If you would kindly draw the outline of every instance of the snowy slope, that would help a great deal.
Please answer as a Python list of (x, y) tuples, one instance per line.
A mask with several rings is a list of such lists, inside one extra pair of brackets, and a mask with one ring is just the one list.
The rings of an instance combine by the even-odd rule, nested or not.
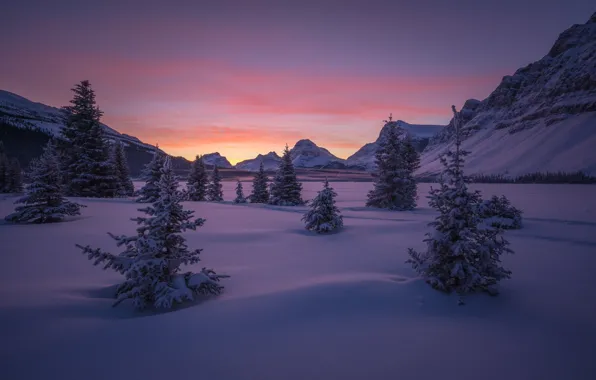
[[(418, 278), (405, 262), (408, 247), (422, 249), (426, 225), (435, 215), (424, 202), (429, 185), (420, 185), (421, 208), (412, 212), (387, 212), (363, 208), (370, 183), (332, 183), (338, 193), (338, 206), (344, 214), (345, 231), (331, 236), (314, 236), (304, 231), (300, 217), (302, 208), (189, 202), (185, 205), (207, 220), (203, 228), (185, 234), (190, 248), (204, 248), (197, 268), (207, 266), (232, 276), (224, 281), (225, 292), (219, 297), (168, 313), (134, 313), (127, 303), (112, 309), (113, 285), (123, 280), (121, 275), (92, 265), (73, 244), (79, 243), (119, 252), (105, 231), (129, 235), (137, 225), (128, 218), (140, 215), (131, 200), (80, 200), (88, 206), (79, 219), (52, 225), (0, 225), (3, 264), (0, 268), (0, 378), (19, 380), (54, 378), (64, 380), (142, 379), (147, 380), (179, 379), (272, 380), (334, 379), (351, 380), (371, 379), (546, 380), (593, 380), (596, 376), (593, 349), (596, 345), (596, 310), (593, 293), (596, 283), (596, 199), (591, 186), (478, 185), (486, 196), (504, 193), (525, 212), (525, 229), (506, 233), (516, 254), (503, 257), (504, 265), (513, 271), (512, 279), (503, 281), (500, 297), (470, 296), (465, 306), (457, 306), (456, 295), (448, 296), (434, 290)], [(304, 199), (311, 199), (322, 184), (305, 182)], [(13, 210), (12, 198), (0, 200), (0, 217)], [(234, 197), (234, 182), (224, 182), (224, 195), (229, 204)]]
[(306, 139), (298, 141), (290, 151), (290, 156), (295, 167), (303, 168), (322, 167), (327, 166), (333, 163), (341, 163), (345, 161), (331, 154), (327, 149), (317, 146), (313, 141)]
[(233, 167), (227, 159), (226, 157), (222, 156), (221, 156), (219, 152), (214, 152), (216, 153), (211, 153), (203, 155), (202, 159), (204, 163), (211, 166), (215, 164), (220, 168), (231, 168)]
[[(596, 13), (586, 24), (573, 26), (561, 34), (548, 54), (540, 60), (518, 70), (511, 76), (504, 77), (501, 83), (489, 97), (481, 102), (469, 100), (464, 107), (468, 137), (462, 147), (472, 153), (467, 159), (467, 168), (470, 174), (505, 174), (514, 175), (542, 171), (583, 171), (592, 175), (596, 173)], [(443, 131), (433, 138), (424, 152), (419, 173), (425, 175), (437, 173), (439, 169), (438, 156), (449, 148), (452, 143), (453, 127), (451, 122)]]
[[(64, 124), (64, 112), (60, 109), (31, 101), (25, 98), (7, 91), (0, 90), (0, 120), (17, 127), (37, 129), (47, 134), (54, 135), (58, 135)], [(154, 151), (156, 147), (144, 143), (135, 137), (120, 133), (104, 124), (102, 124), (107, 133), (110, 137), (119, 139), (126, 145), (132, 145), (147, 150)]]
[(264, 168), (266, 170), (276, 170), (278, 167), (281, 160), (277, 153), (272, 151), (264, 155), (260, 154), (255, 158), (238, 162), (235, 166), (236, 169), (251, 171), (259, 171), (260, 163), (263, 162)]
[(409, 135), (419, 150), (423, 149), (433, 136), (437, 135), (444, 127), (436, 125), (418, 125), (410, 124), (400, 120), (387, 123), (385, 125), (380, 131), (379, 136), (375, 142), (366, 144), (346, 160), (346, 165), (353, 167), (359, 167), (368, 170), (374, 170), (375, 166), (375, 155), (378, 149), (379, 143), (385, 136), (388, 130), (391, 125), (401, 128), (403, 136)]

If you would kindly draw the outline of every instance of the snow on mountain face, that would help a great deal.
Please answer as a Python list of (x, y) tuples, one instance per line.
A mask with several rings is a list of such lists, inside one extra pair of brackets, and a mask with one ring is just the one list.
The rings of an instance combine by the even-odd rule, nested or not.
[(241, 170), (254, 171), (258, 171), (262, 161), (265, 170), (275, 170), (278, 168), (281, 158), (274, 152), (270, 152), (265, 155), (259, 154), (256, 158), (242, 161), (236, 164), (234, 168)]
[(380, 141), (385, 138), (390, 126), (396, 126), (402, 130), (402, 135), (409, 135), (413, 141), (418, 150), (422, 151), (431, 138), (439, 133), (445, 127), (436, 125), (415, 125), (399, 120), (386, 123), (379, 134), (379, 136), (375, 142), (366, 144), (346, 160), (347, 167), (358, 167), (369, 171), (375, 169), (375, 155), (378, 149)]
[(343, 163), (343, 160), (333, 155), (327, 149), (317, 146), (313, 141), (306, 139), (298, 141), (290, 151), (290, 156), (295, 167), (303, 168), (324, 167), (336, 162)]
[[(32, 128), (53, 136), (58, 136), (65, 123), (65, 112), (64, 110), (31, 101), (25, 98), (7, 91), (0, 90), (0, 121), (21, 128)], [(153, 152), (156, 148), (151, 145), (141, 142), (138, 138), (124, 134), (118, 132), (104, 124), (102, 125), (109, 137), (119, 139), (126, 145), (134, 145)]]
[(211, 166), (216, 165), (220, 168), (231, 168), (233, 167), (227, 159), (226, 157), (222, 156), (221, 156), (219, 152), (214, 152), (216, 153), (211, 153), (203, 155), (202, 159), (204, 163)]
[[(511, 76), (505, 76), (499, 86), (483, 102), (467, 101), (462, 110), (464, 114), (466, 138), (462, 147), (472, 152), (467, 158), (466, 168), (470, 174), (500, 174), (516, 176), (527, 173), (543, 171), (583, 171), (589, 174), (596, 174), (596, 116), (596, 13), (586, 24), (573, 26), (561, 34), (548, 54), (540, 60), (518, 70)], [(422, 156), (420, 174), (425, 175), (436, 174), (441, 168), (437, 157), (451, 146), (454, 126), (451, 121), (444, 130), (432, 139)]]

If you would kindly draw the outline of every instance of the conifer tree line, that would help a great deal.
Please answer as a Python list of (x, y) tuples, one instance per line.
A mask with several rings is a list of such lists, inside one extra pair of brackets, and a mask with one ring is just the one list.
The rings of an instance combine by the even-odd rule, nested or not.
[(7, 155), (2, 141), (0, 141), (0, 193), (19, 193), (23, 191), (22, 169), (18, 160), (14, 157), (10, 158)]

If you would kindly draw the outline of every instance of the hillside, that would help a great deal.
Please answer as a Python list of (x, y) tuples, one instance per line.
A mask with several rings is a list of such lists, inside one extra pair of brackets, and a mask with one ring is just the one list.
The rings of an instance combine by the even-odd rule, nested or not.
[[(585, 24), (573, 26), (561, 34), (547, 55), (541, 59), (518, 70), (511, 76), (505, 76), (499, 86), (482, 102), (468, 100), (462, 109), (466, 120), (465, 127), (467, 137), (463, 144), (463, 148), (472, 152), (467, 159), (466, 168), (470, 174), (501, 174), (513, 176), (540, 171), (583, 171), (588, 174), (596, 175), (596, 14)], [(448, 126), (432, 139), (423, 153), (419, 174), (432, 175), (440, 170), (439, 155), (447, 150), (452, 144), (453, 126), (451, 121)]]

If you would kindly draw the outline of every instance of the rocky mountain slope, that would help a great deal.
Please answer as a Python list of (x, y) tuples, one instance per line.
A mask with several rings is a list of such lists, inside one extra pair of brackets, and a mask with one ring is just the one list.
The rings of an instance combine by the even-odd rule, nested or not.
[(272, 151), (264, 155), (260, 154), (253, 159), (246, 160), (239, 162), (235, 165), (235, 168), (240, 170), (255, 171), (259, 171), (260, 163), (263, 162), (264, 169), (268, 171), (277, 169), (281, 160), (277, 153)]
[(343, 160), (333, 155), (327, 149), (317, 146), (313, 141), (306, 139), (298, 141), (290, 151), (290, 156), (295, 167), (303, 168), (326, 167), (335, 163), (343, 163)]
[(347, 159), (345, 163), (347, 167), (354, 168), (359, 168), (365, 170), (374, 170), (375, 166), (375, 156), (380, 142), (385, 136), (388, 129), (391, 125), (399, 127), (402, 131), (402, 135), (409, 135), (412, 139), (418, 151), (423, 151), (431, 139), (441, 131), (445, 127), (436, 125), (416, 125), (407, 123), (401, 120), (391, 121), (382, 128), (376, 141), (365, 145)]
[[(504, 77), (499, 86), (484, 101), (468, 100), (462, 109), (466, 122), (464, 127), (467, 135), (463, 148), (472, 152), (467, 159), (467, 169), (470, 174), (501, 174), (514, 176), (539, 171), (583, 171), (589, 174), (596, 174), (596, 14), (585, 24), (575, 25), (562, 33), (546, 56), (535, 62), (517, 70), (513, 75)], [(423, 153), (419, 174), (432, 175), (440, 170), (439, 155), (447, 150), (452, 143), (453, 126), (452, 122), (433, 138)]]
[(226, 157), (222, 156), (221, 156), (219, 152), (214, 152), (216, 153), (211, 153), (203, 155), (202, 159), (205, 164), (209, 166), (217, 165), (219, 169), (220, 168), (231, 168), (233, 167)]

